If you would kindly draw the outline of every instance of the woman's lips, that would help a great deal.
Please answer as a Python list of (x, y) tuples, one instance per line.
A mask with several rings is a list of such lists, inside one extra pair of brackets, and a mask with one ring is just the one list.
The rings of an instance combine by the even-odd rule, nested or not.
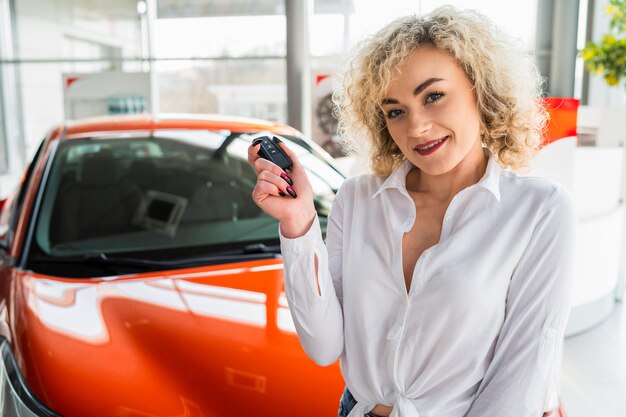
[[(449, 137), (447, 135), (446, 137), (428, 142), (425, 144), (414, 148), (420, 155), (424, 156), (429, 155), (433, 153), (440, 148), (446, 142)], [(430, 145), (430, 146), (423, 148), (426, 144)]]

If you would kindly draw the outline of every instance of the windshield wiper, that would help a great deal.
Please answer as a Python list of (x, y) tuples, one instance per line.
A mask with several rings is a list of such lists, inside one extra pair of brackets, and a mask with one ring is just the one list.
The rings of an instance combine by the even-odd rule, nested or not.
[(99, 265), (138, 267), (148, 268), (154, 266), (154, 261), (146, 259), (123, 257), (119, 257), (109, 256), (104, 253), (89, 253), (80, 255), (66, 256), (38, 255), (33, 255), (30, 259), (30, 261), (40, 263), (63, 263)]
[(242, 249), (246, 253), (280, 253), (280, 245), (275, 245), (269, 246), (262, 243), (256, 243), (254, 244), (247, 245)]
[(157, 261), (161, 265), (175, 267), (197, 265), (210, 265), (222, 263), (227, 263), (238, 262), (246, 260), (256, 260), (272, 258), (280, 256), (280, 246), (276, 245), (268, 246), (262, 243), (255, 243), (240, 248), (225, 250), (217, 252), (213, 252), (209, 255), (203, 255), (164, 261)]
[(280, 245), (268, 246), (262, 243), (255, 243), (240, 248), (215, 252), (210, 255), (198, 256), (168, 260), (156, 260), (139, 258), (112, 256), (102, 253), (89, 253), (80, 255), (66, 256), (38, 255), (33, 255), (30, 260), (37, 263), (65, 263), (95, 265), (105, 267), (129, 267), (146, 269), (165, 268), (172, 268), (184, 266), (205, 265), (212, 265), (222, 263), (228, 263), (246, 260), (250, 260), (265, 259), (275, 257), (280, 253)]

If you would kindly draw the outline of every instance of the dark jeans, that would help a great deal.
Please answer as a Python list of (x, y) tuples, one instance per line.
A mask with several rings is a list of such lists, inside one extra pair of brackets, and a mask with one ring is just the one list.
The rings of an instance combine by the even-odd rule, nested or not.
[[(347, 387), (346, 387), (341, 398), (338, 411), (338, 417), (347, 417), (347, 416), (357, 403), (357, 402), (350, 392)], [(379, 417), (372, 413), (368, 413), (364, 415), (367, 417)]]
[(350, 392), (347, 387), (343, 390), (343, 394), (340, 401), (338, 413), (338, 417), (346, 417), (358, 402), (354, 398)]

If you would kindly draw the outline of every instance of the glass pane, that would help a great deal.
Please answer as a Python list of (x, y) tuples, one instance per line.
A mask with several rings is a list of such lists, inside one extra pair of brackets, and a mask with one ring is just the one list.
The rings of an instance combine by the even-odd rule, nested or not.
[[(225, 5), (219, 16), (207, 16), (207, 14), (220, 12), (217, 7), (195, 5), (194, 13), (166, 2), (159, 2), (159, 11), (163, 16), (157, 16), (154, 33), (154, 49), (156, 57), (166, 60), (156, 62), (155, 69), (157, 74), (160, 109), (163, 112), (212, 113), (258, 118), (286, 123), (286, 68), (284, 56), (286, 52), (286, 32), (284, 10), (276, 10), (277, 15), (241, 16), (228, 16), (236, 12)], [(191, 16), (195, 13), (201, 16), (176, 18), (177, 15)]]
[(62, 72), (63, 74), (63, 64), (21, 64), (19, 68), (21, 80), (22, 104), (22, 115), (24, 126), (26, 153), (29, 161), (40, 143), (42, 138), (52, 126), (60, 124), (63, 120), (64, 114)]
[[(444, 0), (399, 0), (393, 2), (394, 7), (390, 7), (387, 2), (375, 2), (367, 0), (354, 0), (355, 12), (351, 19), (351, 39), (353, 44), (367, 36), (372, 34), (397, 17), (405, 15), (426, 13), (438, 7), (452, 2)], [(467, 0), (462, 2), (454, 2), (453, 5), (462, 9), (475, 9), (486, 15), (507, 33), (522, 40), (527, 50), (534, 50), (534, 41), (536, 21), (536, 8), (537, 0), (533, 0), (526, 2), (506, 2), (490, 0)]]
[[(455, 6), (465, 9), (474, 9), (479, 11), (490, 19), (502, 30), (509, 35), (521, 40), (525, 49), (531, 51), (535, 49), (536, 18), (537, 0), (521, 2), (506, 2), (490, 0), (467, 0)], [(421, 0), (422, 11), (426, 12), (450, 3), (449, 1), (439, 0)]]
[(336, 55), (341, 53), (349, 47), (346, 41), (350, 40), (345, 38), (345, 23), (344, 16), (339, 14), (316, 14), (312, 17), (311, 24), (310, 40), (311, 56), (321, 56)]
[(52, 126), (60, 123), (65, 119), (63, 73), (91, 73), (113, 71), (142, 71), (141, 63), (134, 61), (123, 63), (119, 60), (125, 57), (135, 58), (142, 55), (141, 21), (136, 2), (112, 2), (104, 0), (92, 0), (88, 2), (76, 0), (64, 0), (49, 2), (38, 0), (21, 0), (15, 3), (17, 38), (17, 58), (27, 60), (51, 60), (51, 63), (23, 63), (18, 67), (21, 79), (22, 107), (21, 112), (24, 125), (26, 153), (28, 158), (32, 156), (41, 136)]
[(287, 118), (286, 75), (285, 59), (277, 59), (219, 59), (221, 60), (157, 62), (155, 66), (157, 72), (160, 103), (160, 112), (215, 113), (245, 117), (250, 117), (285, 123)]
[(113, 2), (105, 0), (92, 0), (88, 2), (77, 0), (61, 0), (52, 2), (37, 0), (20, 0), (15, 3), (18, 33), (17, 38), (18, 49), (17, 56), (22, 59), (61, 59), (76, 58), (83, 59), (107, 57), (135, 57), (141, 55), (141, 25), (136, 2)]
[(201, 17), (157, 19), (155, 23), (154, 37), (155, 53), (157, 58), (218, 57), (281, 56), (286, 55), (286, 27), (284, 14), (273, 16), (243, 16)]
[[(256, 182), (256, 174), (247, 161), (247, 151), (253, 136), (229, 131), (160, 131), (149, 137), (142, 135), (127, 137), (72, 139), (62, 142), (57, 152), (45, 192), (36, 227), (36, 252), (58, 256), (94, 253), (138, 253), (150, 259), (161, 259), (156, 251), (170, 250), (172, 258), (184, 258), (200, 249), (206, 255), (223, 251), (225, 247), (240, 248), (261, 242), (278, 243), (277, 222), (263, 213), (252, 201), (251, 194)], [(309, 151), (297, 138), (283, 137), (284, 141), (299, 154), (312, 181), (315, 205), (324, 226), (336, 189), (344, 179), (327, 164)]]

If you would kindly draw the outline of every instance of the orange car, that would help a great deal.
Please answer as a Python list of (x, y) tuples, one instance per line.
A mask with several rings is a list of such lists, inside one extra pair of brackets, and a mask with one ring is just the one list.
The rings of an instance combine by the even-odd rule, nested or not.
[(1, 416), (132, 417), (160, 417), (335, 416), (344, 385), (337, 363), (323, 369), (307, 358), (297, 339), (284, 294), (277, 222), (260, 211), (250, 198), (257, 177), (247, 162), (247, 149), (254, 138), (264, 134), (280, 136), (307, 169), (323, 230), (334, 195), (344, 179), (325, 152), (288, 126), (253, 120), (175, 116), (165, 117), (136, 116), (95, 119), (54, 128), (44, 140), (16, 190), (0, 204), (0, 347), (2, 351), (0, 407)]
[(335, 415), (344, 384), (337, 364), (323, 369), (310, 360), (299, 345), (284, 294), (277, 222), (260, 211), (250, 198), (257, 176), (247, 162), (247, 148), (255, 137), (264, 134), (276, 135), (298, 153), (311, 178), (319, 217), (324, 220), (343, 177), (333, 166), (325, 152), (290, 127), (261, 121), (219, 118), (134, 116), (96, 119), (56, 128), (45, 138), (17, 190), (1, 203), (0, 228), (0, 340), (3, 357), (0, 415), (88, 417), (203, 416), (207, 417), (288, 415), (301, 416)]

